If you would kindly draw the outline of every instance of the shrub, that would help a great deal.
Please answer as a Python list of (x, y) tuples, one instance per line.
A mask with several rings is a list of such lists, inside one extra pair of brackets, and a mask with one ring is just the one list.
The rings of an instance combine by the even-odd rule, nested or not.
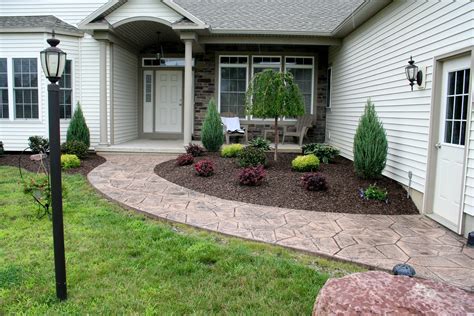
[(48, 139), (41, 136), (33, 136), (29, 137), (28, 142), (29, 147), (33, 154), (34, 153), (44, 153), (48, 152), (49, 148), (49, 143)]
[(189, 145), (184, 147), (186, 148), (185, 149), (187, 154), (191, 154), (194, 157), (200, 156), (203, 154), (204, 150), (205, 149), (201, 146), (197, 144), (189, 143)]
[(212, 175), (214, 172), (214, 164), (211, 160), (205, 159), (198, 162), (194, 165), (195, 170), (197, 175), (204, 177), (208, 177)]
[(365, 199), (368, 200), (376, 200), (388, 202), (388, 192), (386, 189), (382, 189), (373, 184), (374, 185), (369, 185), (365, 190), (361, 189), (359, 190), (360, 192), (360, 196)]
[(224, 142), (224, 135), (222, 123), (221, 119), (216, 106), (215, 102), (212, 98), (208, 105), (208, 110), (203, 123), (201, 137), (202, 142), (205, 148), (209, 151), (213, 152), (217, 152), (220, 148)]
[(318, 143), (310, 143), (312, 144), (307, 144), (302, 146), (302, 151), (304, 155), (313, 154), (317, 156), (320, 160), (322, 162), (326, 164), (331, 162), (339, 155), (340, 151), (336, 148), (330, 145)]
[(65, 153), (66, 154), (76, 155), (78, 158), (83, 159), (87, 157), (88, 150), (88, 146), (81, 141), (73, 140), (71, 141), (67, 141), (61, 145), (61, 152)]
[(266, 158), (265, 152), (261, 149), (260, 149), (253, 147), (249, 146), (244, 148), (243, 148), (239, 155), (238, 156), (238, 164), (242, 167), (246, 167), (262, 165), (265, 166), (267, 161)]
[(72, 118), (69, 125), (67, 132), (67, 141), (72, 141), (74, 140), (83, 142), (89, 149), (90, 145), (90, 133), (79, 102), (78, 102)]
[(364, 113), (360, 119), (359, 124), (354, 139), (354, 145), (353, 149), (354, 155), (354, 166), (355, 172), (359, 177), (367, 179), (375, 179), (380, 177), (386, 164), (387, 151), (388, 147), (387, 142), (386, 133), (378, 117), (373, 103), (368, 99)]
[(188, 154), (182, 154), (177, 157), (176, 161), (176, 165), (181, 166), (189, 165), (193, 163), (194, 162), (194, 158), (193, 155), (186, 153)]
[(270, 141), (267, 140), (261, 137), (256, 137), (258, 138), (253, 139), (250, 141), (249, 142), (249, 146), (264, 150), (265, 151), (271, 150), (270, 149)]
[(4, 154), (4, 146), (2, 141), (0, 141), (0, 156), (3, 156)]
[(232, 144), (228, 145), (224, 145), (221, 149), (221, 156), (225, 158), (233, 158), (238, 156), (242, 151), (244, 147), (240, 144)]
[(260, 165), (256, 167), (249, 167), (245, 168), (240, 171), (238, 177), (240, 185), (257, 186), (261, 185), (265, 178), (266, 174), (263, 165)]
[(302, 184), (305, 189), (309, 191), (323, 191), (327, 190), (327, 182), (325, 177), (319, 173), (309, 173), (307, 174), (306, 174), (301, 178)]
[(318, 169), (320, 162), (318, 158), (313, 154), (308, 154), (310, 155), (297, 156), (292, 162), (292, 166), (293, 170), (301, 172), (305, 172), (314, 171)]
[(63, 169), (65, 169), (76, 168), (80, 166), (80, 159), (75, 155), (68, 154), (65, 154), (61, 155), (61, 165)]

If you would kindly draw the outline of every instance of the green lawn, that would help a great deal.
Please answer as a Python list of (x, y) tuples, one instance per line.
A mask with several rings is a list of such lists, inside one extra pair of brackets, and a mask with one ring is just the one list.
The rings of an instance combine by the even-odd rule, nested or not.
[(34, 314), (250, 314), (258, 315), (283, 314), (310, 314), (317, 292), (330, 276), (340, 276), (363, 269), (357, 266), (322, 259), (277, 247), (253, 243), (193, 229), (180, 225), (173, 225), (149, 219), (126, 210), (104, 199), (91, 188), (84, 177), (79, 175), (64, 175), (64, 181), (68, 194), (64, 201), (67, 268), (69, 299), (61, 304), (55, 299), (51, 223), (47, 218), (39, 219), (34, 217), (36, 207), (29, 198), (22, 193), (16, 168), (0, 166), (0, 315), (13, 313)]

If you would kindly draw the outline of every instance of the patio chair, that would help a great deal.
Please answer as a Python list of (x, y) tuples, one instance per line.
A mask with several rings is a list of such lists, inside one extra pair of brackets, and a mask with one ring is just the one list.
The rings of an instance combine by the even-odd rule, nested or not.
[(299, 146), (302, 146), (303, 140), (308, 130), (313, 124), (313, 116), (308, 114), (298, 117), (297, 122), (295, 126), (284, 126), (283, 131), (282, 144), (284, 144), (285, 138), (290, 136), (299, 138)]
[(244, 137), (245, 143), (248, 143), (248, 125), (240, 125), (240, 121), (239, 117), (235, 114), (231, 112), (221, 112), (221, 118), (223, 125), (224, 132), (225, 136), (226, 144), (230, 144), (230, 137)]

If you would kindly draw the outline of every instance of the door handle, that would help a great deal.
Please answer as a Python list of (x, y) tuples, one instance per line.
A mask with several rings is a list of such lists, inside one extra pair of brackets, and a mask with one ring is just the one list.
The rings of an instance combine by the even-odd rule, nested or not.
[(438, 143), (435, 144), (435, 148), (439, 149), (443, 146), (440, 145), (442, 144), (438, 142)]
[(179, 105), (181, 108), (182, 104), (182, 99), (180, 99), (179, 101)]

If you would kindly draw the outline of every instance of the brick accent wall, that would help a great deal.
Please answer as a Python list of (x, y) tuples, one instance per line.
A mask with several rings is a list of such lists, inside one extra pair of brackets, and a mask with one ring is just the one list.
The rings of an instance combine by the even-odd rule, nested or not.
[[(267, 54), (294, 55), (310, 55), (315, 56), (317, 67), (315, 73), (317, 85), (315, 91), (315, 111), (314, 126), (308, 132), (306, 142), (324, 142), (325, 138), (326, 118), (327, 61), (327, 47), (303, 46), (263, 45), (207, 45), (205, 54), (199, 54), (195, 56), (195, 93), (194, 97), (195, 101), (194, 122), (194, 139), (199, 140), (201, 133), (202, 125), (207, 109), (208, 102), (214, 97), (217, 103), (217, 70), (216, 68), (217, 56), (221, 54), (236, 54), (263, 55)], [(249, 125), (249, 139), (258, 136), (263, 136), (263, 129), (272, 129), (272, 122), (267, 125)]]

